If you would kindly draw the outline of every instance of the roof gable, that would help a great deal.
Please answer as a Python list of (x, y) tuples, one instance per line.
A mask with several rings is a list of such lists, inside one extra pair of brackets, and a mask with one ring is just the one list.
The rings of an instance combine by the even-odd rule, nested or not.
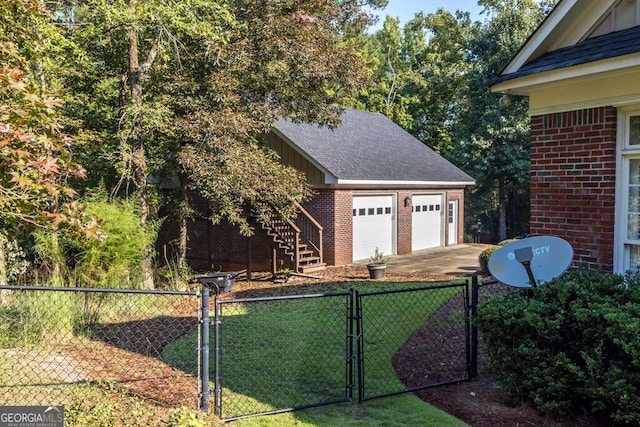
[(626, 55), (640, 52), (640, 25), (632, 28), (587, 39), (572, 46), (549, 52), (532, 61), (525, 64), (516, 71), (508, 74), (504, 74), (492, 80), (491, 84), (548, 71), (558, 70), (562, 68), (585, 64), (601, 60), (619, 57)]
[[(573, 76), (567, 69), (581, 65), (592, 65), (604, 61), (608, 61), (604, 69), (609, 70), (622, 69), (637, 65), (640, 61), (640, 42), (638, 31), (640, 24), (640, 0), (561, 0), (499, 75), (489, 83), (494, 91), (528, 95), (526, 85), (533, 82), (524, 82), (523, 78), (537, 74), (536, 84), (559, 80)], [(628, 55), (635, 55), (639, 58), (629, 61)], [(596, 67), (600, 72), (603, 67)]]
[(278, 120), (273, 130), (298, 152), (325, 172), (325, 184), (363, 184), (367, 183), (427, 185), (470, 185), (474, 183), (472, 178), (383, 115), (347, 108), (341, 116), (342, 125), (334, 129), (306, 123), (295, 123), (287, 119)]

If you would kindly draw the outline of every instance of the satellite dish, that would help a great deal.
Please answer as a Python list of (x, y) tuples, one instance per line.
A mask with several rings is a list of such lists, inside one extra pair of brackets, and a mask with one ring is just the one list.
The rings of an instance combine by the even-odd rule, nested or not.
[(488, 268), (490, 272), (498, 281), (514, 287), (529, 288), (546, 283), (563, 274), (569, 267), (573, 259), (573, 249), (569, 243), (559, 237), (549, 236), (538, 236), (521, 239), (508, 244), (498, 249), (490, 258), (488, 262)]

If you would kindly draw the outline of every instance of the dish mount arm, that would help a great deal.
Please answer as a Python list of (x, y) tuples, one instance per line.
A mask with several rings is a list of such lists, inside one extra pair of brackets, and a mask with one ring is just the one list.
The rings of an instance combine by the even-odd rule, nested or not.
[(514, 254), (517, 261), (521, 263), (524, 267), (526, 271), (530, 281), (532, 288), (536, 288), (537, 286), (536, 280), (531, 269), (531, 261), (533, 257), (533, 252), (531, 247), (525, 247), (518, 249), (514, 250)]

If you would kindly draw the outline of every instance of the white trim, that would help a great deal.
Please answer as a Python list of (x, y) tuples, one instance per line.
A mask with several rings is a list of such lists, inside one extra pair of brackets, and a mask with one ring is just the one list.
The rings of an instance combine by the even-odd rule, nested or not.
[(500, 74), (505, 75), (515, 72), (528, 62), (547, 52), (578, 43), (602, 16), (618, 0), (562, 0), (536, 30)]
[(568, 0), (560, 2), (548, 17), (542, 23), (536, 30), (527, 42), (522, 47), (501, 73), (501, 75), (509, 74), (517, 71), (535, 55), (554, 30), (558, 28), (563, 19), (568, 12), (578, 0)]
[(580, 110), (605, 106), (622, 107), (634, 104), (640, 102), (640, 93), (635, 94), (597, 99), (586, 101), (564, 104), (541, 107), (542, 108), (531, 108), (528, 112), (529, 116), (536, 116), (555, 113)]
[(533, 74), (516, 78), (495, 84), (490, 88), (494, 92), (507, 93), (526, 96), (531, 92), (530, 88), (536, 86), (544, 85), (549, 88), (553, 84), (561, 85), (566, 83), (565, 81), (569, 79), (578, 79), (591, 80), (599, 77), (594, 74), (603, 73), (610, 73), (612, 77), (621, 74), (637, 73), (637, 70), (628, 70), (632, 67), (640, 67), (640, 55), (635, 53), (626, 55), (568, 67)]
[(624, 260), (623, 253), (623, 245), (620, 240), (624, 238), (623, 222), (625, 222), (624, 217), (624, 210), (622, 205), (624, 188), (623, 181), (624, 174), (623, 169), (624, 164), (623, 161), (622, 150), (623, 142), (622, 142), (624, 130), (624, 121), (625, 113), (620, 109), (617, 114), (617, 127), (616, 150), (616, 168), (615, 172), (616, 180), (615, 187), (614, 210), (614, 233), (613, 264), (613, 269), (615, 273), (619, 273), (623, 271)]
[(358, 180), (338, 179), (335, 184), (340, 185), (347, 185), (352, 186), (356, 185), (365, 186), (421, 186), (444, 187), (461, 187), (471, 185), (475, 185), (475, 181), (416, 181), (372, 180)]
[(627, 238), (628, 228), (628, 204), (629, 174), (628, 161), (632, 159), (636, 159), (640, 158), (640, 146), (636, 148), (631, 148), (627, 146), (628, 131), (628, 121), (630, 116), (640, 114), (640, 104), (619, 109), (617, 116), (616, 166), (615, 204), (614, 243), (613, 253), (614, 251), (613, 268), (615, 273), (623, 273), (629, 266), (627, 265), (628, 253), (627, 247), (631, 244)]

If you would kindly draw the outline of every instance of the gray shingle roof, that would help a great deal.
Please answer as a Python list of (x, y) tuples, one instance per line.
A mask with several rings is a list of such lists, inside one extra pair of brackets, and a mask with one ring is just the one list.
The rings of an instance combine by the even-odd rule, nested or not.
[(294, 123), (289, 120), (280, 119), (274, 128), (308, 158), (314, 161), (340, 181), (368, 181), (439, 182), (473, 184), (472, 178), (383, 115), (347, 108), (341, 116), (342, 123), (340, 127), (333, 129), (312, 124)]
[(576, 45), (549, 52), (522, 66), (518, 71), (496, 77), (490, 81), (488, 85), (493, 85), (501, 82), (542, 72), (555, 70), (567, 67), (578, 65), (640, 52), (640, 25), (631, 28), (584, 40)]

